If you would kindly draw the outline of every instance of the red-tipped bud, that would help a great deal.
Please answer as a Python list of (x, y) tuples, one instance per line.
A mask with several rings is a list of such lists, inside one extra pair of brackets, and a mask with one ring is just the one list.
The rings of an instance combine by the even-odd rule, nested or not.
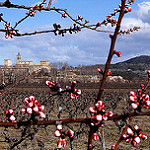
[(131, 7), (127, 7), (126, 10), (126, 12), (131, 12), (132, 10), (132, 8)]
[(90, 113), (96, 113), (97, 112), (94, 107), (90, 107), (89, 110)]
[(141, 89), (144, 89), (144, 84), (141, 84)]
[(94, 132), (93, 136), (93, 140), (96, 140), (94, 141), (99, 140), (99, 137), (96, 132), (95, 134)]
[(147, 138), (147, 135), (146, 134), (142, 134), (141, 138), (144, 140), (148, 139)]
[(71, 138), (74, 136), (74, 131), (70, 130), (69, 129), (66, 133), (70, 139)]
[(38, 112), (39, 117), (44, 118), (46, 118), (45, 114), (42, 112)]
[(112, 117), (113, 116), (113, 112), (111, 111), (109, 111), (108, 114), (109, 117)]
[(63, 147), (66, 147), (67, 145), (67, 143), (65, 139), (63, 139), (62, 142)]
[(120, 52), (115, 51), (115, 54), (119, 57), (121, 57), (122, 53), (119, 51)]
[(45, 106), (44, 105), (40, 105), (42, 106), (39, 106), (39, 110), (42, 111), (44, 111)]
[(112, 145), (111, 148), (113, 150), (115, 149), (115, 145)]
[(137, 144), (137, 142), (133, 140), (132, 142), (131, 140), (131, 144), (134, 146), (138, 145)]
[(102, 107), (103, 106), (103, 102), (102, 101), (98, 101), (95, 105), (96, 108), (98, 109)]
[(33, 96), (31, 96), (29, 97), (30, 101), (34, 101), (35, 99), (35, 97)]
[(147, 71), (148, 77), (150, 77), (150, 70)]
[(47, 84), (45, 85), (50, 85), (52, 83), (49, 81), (44, 82)]
[(107, 121), (108, 119), (109, 118), (105, 115), (102, 116), (102, 117), (104, 121)]
[(107, 77), (108, 76), (112, 74), (112, 71), (108, 71), (107, 73)]
[(59, 139), (58, 143), (57, 144), (57, 145), (59, 149), (62, 148), (63, 144), (62, 146), (62, 139)]

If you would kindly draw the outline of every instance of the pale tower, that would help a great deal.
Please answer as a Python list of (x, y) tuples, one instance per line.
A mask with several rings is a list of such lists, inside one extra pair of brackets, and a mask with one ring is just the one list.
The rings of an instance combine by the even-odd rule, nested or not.
[(18, 51), (17, 57), (16, 64), (20, 64), (19, 63), (21, 60), (21, 56), (19, 52)]

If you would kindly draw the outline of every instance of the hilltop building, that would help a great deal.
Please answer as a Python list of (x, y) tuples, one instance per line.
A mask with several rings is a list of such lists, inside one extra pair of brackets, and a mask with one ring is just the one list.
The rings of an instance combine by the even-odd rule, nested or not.
[(49, 71), (54, 67), (48, 62), (50, 61), (44, 60), (40, 61), (40, 64), (33, 64), (33, 61), (29, 60), (30, 61), (23, 61), (21, 58), (21, 56), (19, 52), (18, 53), (16, 56), (16, 63), (13, 67), (12, 64), (12, 63), (11, 59), (4, 59), (4, 67), (2, 64), (0, 67), (4, 69), (4, 68), (6, 69), (10, 68), (9, 69), (11, 68), (16, 69), (29, 69), (29, 71), (35, 71), (39, 70), (43, 68), (45, 68)]

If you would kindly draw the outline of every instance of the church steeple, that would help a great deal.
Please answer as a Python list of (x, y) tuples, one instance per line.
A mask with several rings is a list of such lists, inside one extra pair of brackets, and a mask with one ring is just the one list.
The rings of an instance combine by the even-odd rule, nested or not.
[(17, 57), (16, 64), (20, 64), (19, 63), (21, 60), (21, 56), (19, 52), (18, 51)]

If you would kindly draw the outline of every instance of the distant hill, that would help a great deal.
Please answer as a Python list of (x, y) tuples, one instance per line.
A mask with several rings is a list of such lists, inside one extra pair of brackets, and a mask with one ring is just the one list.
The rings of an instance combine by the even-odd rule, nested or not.
[(135, 64), (140, 64), (140, 63), (144, 64), (142, 63), (146, 64), (150, 64), (150, 56), (146, 55), (142, 55), (140, 56), (136, 56), (138, 57), (131, 58), (128, 60), (118, 63), (115, 64), (121, 64), (119, 63), (123, 64), (121, 63)]
[[(110, 65), (110, 68), (112, 72), (112, 76), (117, 76), (115, 75), (121, 76), (125, 79), (130, 80), (138, 80), (145, 79), (146, 75), (147, 75), (145, 71), (150, 69), (150, 56), (144, 55), (143, 55), (129, 59), (125, 61)], [(102, 69), (104, 69), (104, 65), (100, 64), (101, 65), (96, 64), (98, 65), (84, 66), (75, 68), (77, 69), (77, 71), (73, 71), (77, 74), (90, 75), (94, 75), (98, 74), (97, 69), (98, 67)]]

